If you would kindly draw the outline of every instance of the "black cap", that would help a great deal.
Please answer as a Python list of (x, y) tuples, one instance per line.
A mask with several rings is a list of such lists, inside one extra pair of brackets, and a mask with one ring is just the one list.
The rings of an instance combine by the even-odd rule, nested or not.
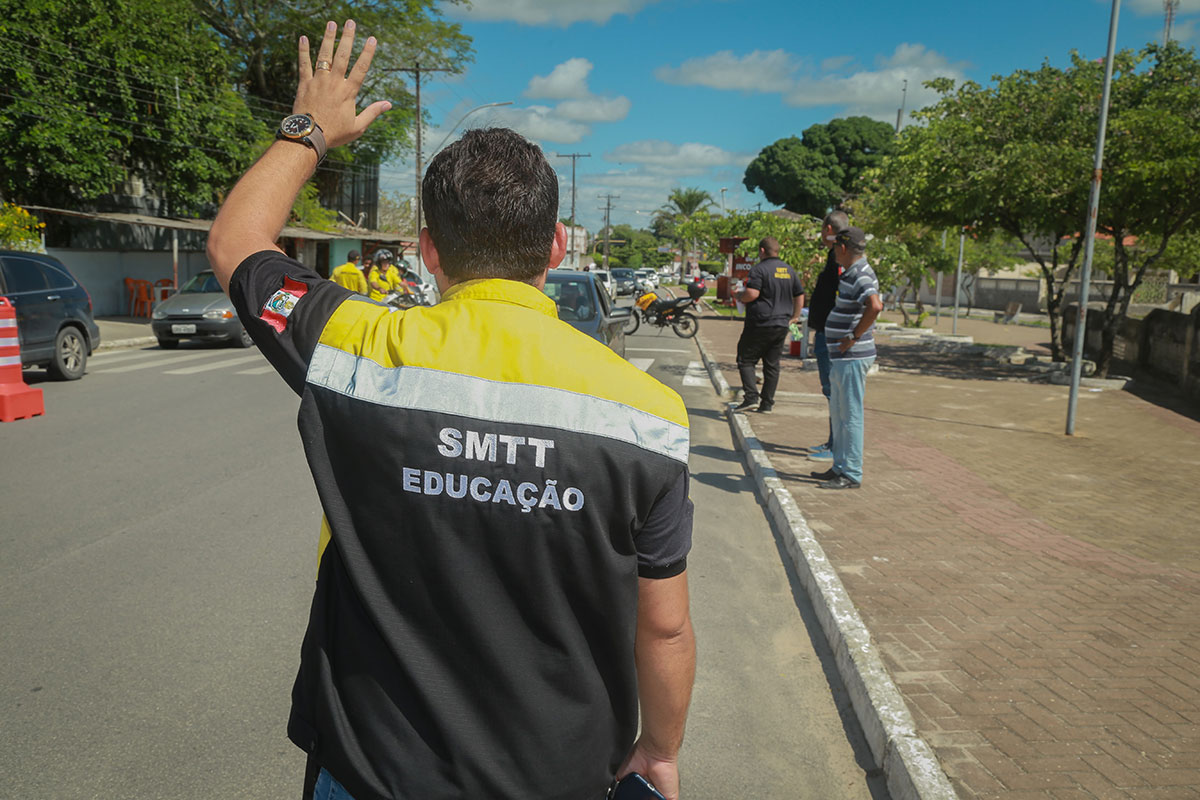
[(862, 229), (852, 226), (836, 234), (835, 239), (835, 244), (840, 245), (846, 245), (855, 250), (861, 250), (865, 249), (867, 241), (866, 235)]

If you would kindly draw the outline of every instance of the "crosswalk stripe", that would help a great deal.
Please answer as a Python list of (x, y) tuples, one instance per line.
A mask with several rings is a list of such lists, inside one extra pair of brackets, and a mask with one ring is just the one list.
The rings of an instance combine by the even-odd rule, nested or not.
[(688, 366), (683, 379), (683, 386), (706, 386), (710, 384), (710, 380), (702, 362), (698, 361), (691, 361)]
[(220, 369), (254, 361), (261, 361), (264, 357), (259, 353), (255, 353), (250, 355), (226, 359), (215, 362), (209, 362), (201, 365), (165, 371), (166, 375), (189, 375), (212, 370)]
[(93, 364), (106, 366), (122, 361), (129, 361), (154, 356), (159, 356), (163, 355), (163, 350), (125, 350), (121, 351), (94, 353), (90, 360)]
[(625, 348), (627, 352), (671, 353), (689, 353), (694, 352), (693, 350), (672, 348), (650, 348), (628, 347)]
[(644, 372), (648, 370), (655, 360), (652, 358), (629, 358), (628, 362)]
[(250, 368), (248, 369), (240, 370), (235, 374), (244, 375), (253, 375), (270, 373), (275, 371), (274, 367), (268, 364), (267, 366)]
[(113, 368), (99, 367), (95, 371), (101, 374), (115, 374), (165, 366), (186, 361), (194, 361), (202, 357), (209, 357), (207, 353), (202, 356), (197, 353), (185, 353), (157, 359), (147, 362), (124, 365), (119, 365)]

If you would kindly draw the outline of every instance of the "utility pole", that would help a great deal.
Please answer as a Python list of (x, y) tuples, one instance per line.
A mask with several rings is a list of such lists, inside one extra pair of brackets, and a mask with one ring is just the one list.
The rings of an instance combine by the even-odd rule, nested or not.
[(720, 187), (722, 214), (728, 213), (726, 212), (725, 199), (725, 195), (727, 191), (727, 187)]
[(607, 271), (609, 264), (609, 256), (611, 233), (610, 220), (612, 200), (619, 199), (619, 195), (600, 195), (599, 198), (606, 200), (606, 205), (603, 209), (605, 213), (604, 232), (603, 269)]
[[(172, 251), (173, 273), (173, 287), (177, 290), (179, 286), (178, 275), (178, 229), (172, 228)], [(177, 110), (182, 113), (182, 107), (179, 80), (177, 76), (174, 80), (175, 94), (177, 105)], [(168, 213), (174, 214), (173, 203)], [(159, 291), (155, 289), (156, 294)]]
[(555, 153), (555, 156), (561, 158), (570, 158), (572, 165), (571, 190), (571, 225), (569, 251), (573, 256), (575, 262), (573, 266), (578, 269), (578, 254), (575, 249), (576, 205), (576, 159), (590, 156), (590, 154), (581, 154), (577, 153), (563, 154)]
[(1170, 41), (1175, 17), (1178, 8), (1180, 4), (1180, 0), (1164, 0), (1163, 4), (1165, 15), (1163, 42), (1164, 47)]
[(908, 81), (906, 78), (903, 82), (902, 97), (901, 107), (898, 110), (895, 130), (897, 134), (899, 133), (902, 125), (902, 116), (906, 102), (907, 85)]
[[(413, 66), (400, 68), (395, 71), (409, 72), (414, 75), (416, 109), (415, 122), (416, 128), (415, 143), (415, 236), (419, 241), (422, 219), (422, 199), (421, 195), (422, 177), (422, 132), (423, 122), (421, 108), (421, 76), (423, 72), (451, 72), (451, 68), (443, 68), (423, 67), (418, 60)], [(422, 262), (418, 243), (416, 251), (417, 271), (420, 276), (422, 271)]]
[(1076, 408), (1081, 377), (1085, 341), (1087, 337), (1087, 309), (1090, 292), (1090, 281), (1102, 174), (1103, 160), (1113, 68), (1113, 62), (1120, 7), (1120, 0), (1113, 0), (1098, 129), (1095, 151), (1088, 214), (1086, 223), (1084, 257), (1080, 278), (1080, 296), (1074, 336), (1074, 347), (1066, 429), (1066, 435), (1075, 435)]

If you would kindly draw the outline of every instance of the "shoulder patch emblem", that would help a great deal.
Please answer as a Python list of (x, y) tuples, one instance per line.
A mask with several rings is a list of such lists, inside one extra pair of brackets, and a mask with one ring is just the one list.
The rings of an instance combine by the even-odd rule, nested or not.
[(285, 276), (283, 287), (275, 292), (265, 304), (260, 314), (260, 318), (278, 333), (283, 333), (287, 325), (287, 320), (299, 299), (307, 293), (309, 286)]

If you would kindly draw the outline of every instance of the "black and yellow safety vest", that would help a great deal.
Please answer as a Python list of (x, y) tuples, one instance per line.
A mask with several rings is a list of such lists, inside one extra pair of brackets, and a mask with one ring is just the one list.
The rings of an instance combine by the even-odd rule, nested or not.
[(684, 571), (691, 538), (687, 414), (678, 395), (597, 342), (557, 319), (553, 302), (532, 285), (504, 280), (471, 281), (451, 287), (437, 306), (398, 311), (358, 297), (272, 250), (249, 257), (234, 273), (230, 290), (242, 320), (269, 360), (302, 397), (298, 425), (324, 513), (317, 584), (293, 697), (289, 734), (359, 800), (379, 798), (598, 800), (635, 739), (638, 707), (634, 655), (638, 577), (670, 577)]

